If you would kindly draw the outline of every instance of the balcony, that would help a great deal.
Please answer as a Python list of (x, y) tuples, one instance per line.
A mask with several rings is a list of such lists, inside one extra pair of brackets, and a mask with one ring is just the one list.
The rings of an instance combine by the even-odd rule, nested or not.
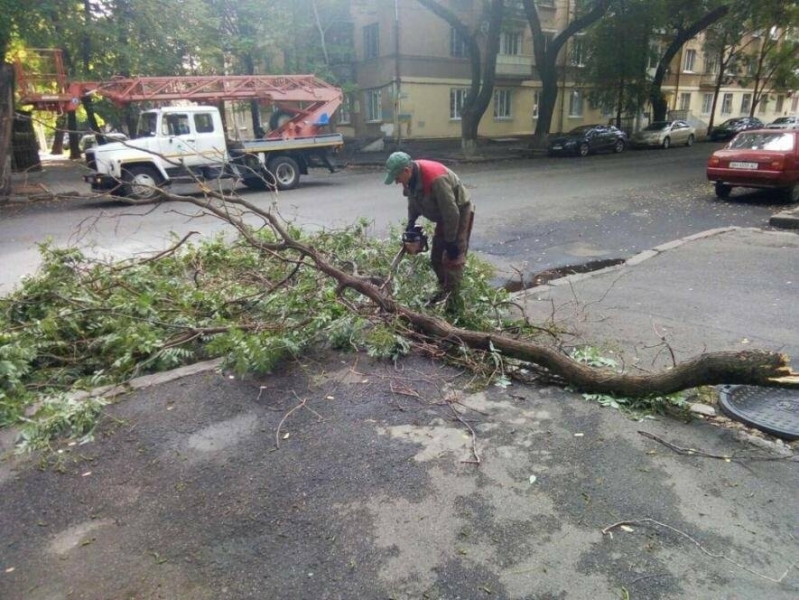
[(532, 57), (525, 55), (503, 55), (501, 54), (497, 56), (496, 67), (496, 75), (506, 77), (514, 77), (531, 78)]

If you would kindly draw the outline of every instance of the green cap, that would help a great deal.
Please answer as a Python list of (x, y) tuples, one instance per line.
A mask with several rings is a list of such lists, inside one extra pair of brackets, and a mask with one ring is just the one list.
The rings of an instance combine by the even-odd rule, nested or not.
[(385, 183), (387, 185), (394, 183), (397, 176), (402, 170), (411, 164), (411, 157), (406, 152), (393, 152), (388, 158), (386, 162), (386, 169), (387, 173)]

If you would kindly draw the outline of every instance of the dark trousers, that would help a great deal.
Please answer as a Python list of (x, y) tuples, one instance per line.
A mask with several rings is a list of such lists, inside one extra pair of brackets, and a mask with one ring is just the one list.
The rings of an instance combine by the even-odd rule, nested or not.
[(455, 261), (451, 261), (445, 254), (446, 244), (443, 232), (443, 226), (440, 222), (436, 226), (432, 242), (431, 253), (431, 260), (432, 266), (442, 290), (456, 296), (461, 285), (474, 217), (474, 205), (470, 202), (461, 207), (458, 230), (456, 240), (459, 251), (459, 256)]

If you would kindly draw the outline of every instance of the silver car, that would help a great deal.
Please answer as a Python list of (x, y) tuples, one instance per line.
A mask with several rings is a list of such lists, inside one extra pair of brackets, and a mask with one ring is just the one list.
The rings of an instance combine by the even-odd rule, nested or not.
[(651, 123), (644, 129), (634, 134), (631, 140), (632, 147), (660, 147), (666, 149), (673, 145), (682, 145), (691, 146), (694, 142), (696, 138), (695, 128), (682, 120), (675, 120), (671, 121), (655, 121)]
[(767, 129), (792, 129), (799, 128), (799, 117), (795, 116), (784, 116), (776, 119), (771, 123), (766, 126)]

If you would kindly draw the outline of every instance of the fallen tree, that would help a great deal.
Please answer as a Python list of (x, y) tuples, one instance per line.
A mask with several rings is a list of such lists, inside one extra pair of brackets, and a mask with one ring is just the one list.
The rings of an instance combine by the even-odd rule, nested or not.
[(79, 249), (42, 247), (44, 263), (37, 276), (27, 279), (20, 290), (0, 299), (0, 426), (31, 422), (27, 447), (42, 447), (58, 434), (90, 435), (104, 402), (91, 396), (79, 402), (68, 392), (124, 383), (135, 377), (213, 358), (223, 358), (225, 368), (242, 374), (272, 372), (283, 362), (320, 348), (365, 350), (372, 357), (397, 359), (415, 346), (431, 355), (458, 362), (478, 375), (503, 385), (509, 376), (555, 382), (589, 394), (616, 398), (635, 410), (666, 410), (681, 400), (670, 395), (685, 389), (717, 384), (740, 384), (799, 388), (799, 375), (791, 370), (787, 356), (771, 351), (706, 353), (664, 371), (635, 375), (584, 362), (586, 348), (569, 348), (561, 324), (538, 324), (510, 316), (507, 307), (513, 304), (506, 291), (490, 286), (489, 266), (472, 256), (462, 288), (469, 310), (445, 319), (440, 307), (425, 307), (422, 298), (437, 287), (423, 254), (402, 261), (396, 278), (375, 276), (388, 273), (396, 245), (369, 237), (365, 221), (339, 231), (306, 232), (280, 218), (276, 203), (265, 209), (235, 194), (222, 194), (206, 188), (204, 196), (162, 195), (177, 206), (189, 204), (231, 225), (239, 234), (235, 239), (212, 238), (193, 245), (191, 233), (166, 250), (144, 259), (110, 262), (86, 258)]
[[(292, 251), (311, 260), (314, 267), (337, 281), (339, 290), (351, 289), (368, 298), (386, 315), (396, 315), (407, 321), (414, 330), (443, 344), (462, 345), (472, 349), (498, 352), (507, 357), (537, 365), (582, 392), (613, 394), (632, 397), (666, 395), (703, 385), (736, 384), (794, 388), (799, 390), (799, 374), (791, 369), (788, 355), (781, 353), (757, 350), (734, 352), (705, 353), (660, 373), (634, 375), (592, 367), (571, 358), (557, 348), (500, 334), (468, 330), (454, 326), (440, 317), (412, 310), (397, 303), (385, 288), (376, 284), (373, 278), (354, 275), (334, 266), (328, 259), (312, 247), (295, 240), (273, 211), (265, 210), (239, 197), (214, 194), (202, 198), (169, 196), (173, 199), (192, 203), (228, 222), (253, 246), (279, 257), (281, 252)], [(276, 234), (280, 241), (276, 243), (264, 243), (252, 235), (252, 228), (245, 224), (241, 214), (231, 213), (230, 206), (237, 206), (260, 217)]]

